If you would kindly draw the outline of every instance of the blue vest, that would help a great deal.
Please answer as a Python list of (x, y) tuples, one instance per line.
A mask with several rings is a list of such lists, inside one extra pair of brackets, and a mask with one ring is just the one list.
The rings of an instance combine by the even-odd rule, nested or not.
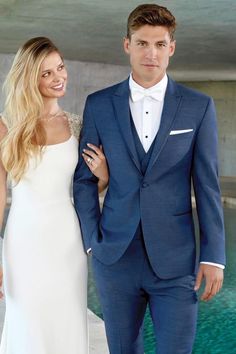
[(152, 143), (148, 151), (146, 153), (145, 151), (142, 144), (140, 140), (136, 129), (133, 120), (131, 113), (130, 116), (131, 122), (131, 126), (134, 142), (139, 159), (143, 175), (144, 175), (148, 166), (149, 161), (151, 156), (155, 141), (156, 137), (155, 138)]
[[(146, 171), (152, 152), (156, 137), (154, 139), (147, 153), (144, 149), (142, 144), (140, 140), (131, 114), (130, 115), (131, 122), (131, 126), (134, 142), (139, 159), (141, 167), (142, 174), (144, 175)], [(142, 228), (141, 222), (139, 222), (139, 224), (135, 233), (134, 238), (135, 239), (141, 239), (143, 247), (145, 248), (145, 244), (144, 244)]]

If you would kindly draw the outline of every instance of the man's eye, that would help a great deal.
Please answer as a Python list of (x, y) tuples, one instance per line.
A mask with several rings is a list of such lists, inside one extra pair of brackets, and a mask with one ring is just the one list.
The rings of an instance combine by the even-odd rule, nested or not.
[(144, 47), (145, 45), (145, 43), (143, 42), (138, 42), (138, 46)]
[(164, 43), (158, 43), (158, 45), (157, 45), (159, 48), (166, 47), (166, 44)]

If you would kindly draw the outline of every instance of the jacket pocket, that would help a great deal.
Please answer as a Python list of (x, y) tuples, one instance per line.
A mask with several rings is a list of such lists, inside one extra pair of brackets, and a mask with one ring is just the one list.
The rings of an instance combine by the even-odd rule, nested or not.
[(192, 214), (192, 209), (189, 209), (189, 210), (177, 213), (173, 214), (173, 216), (183, 216), (188, 214)]

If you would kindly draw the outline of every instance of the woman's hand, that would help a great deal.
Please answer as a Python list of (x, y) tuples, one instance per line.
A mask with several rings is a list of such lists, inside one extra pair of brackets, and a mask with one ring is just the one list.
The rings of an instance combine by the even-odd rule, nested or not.
[(0, 299), (3, 298), (3, 293), (1, 289), (2, 289), (3, 277), (2, 265), (1, 267), (0, 265)]
[(99, 188), (99, 192), (103, 191), (107, 186), (108, 185), (109, 177), (108, 168), (105, 156), (103, 153), (102, 147), (101, 145), (99, 149), (97, 146), (88, 143), (87, 146), (92, 150), (84, 149), (83, 148), (83, 153), (82, 155), (84, 159), (85, 163), (86, 163), (90, 170), (99, 180), (98, 186)]

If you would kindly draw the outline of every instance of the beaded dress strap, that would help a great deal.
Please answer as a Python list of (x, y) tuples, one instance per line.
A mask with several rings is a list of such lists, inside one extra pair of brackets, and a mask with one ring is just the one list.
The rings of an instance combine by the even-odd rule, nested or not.
[(78, 139), (79, 139), (81, 130), (82, 128), (82, 119), (79, 115), (67, 112), (65, 112), (68, 118), (69, 127), (72, 135), (73, 135)]

